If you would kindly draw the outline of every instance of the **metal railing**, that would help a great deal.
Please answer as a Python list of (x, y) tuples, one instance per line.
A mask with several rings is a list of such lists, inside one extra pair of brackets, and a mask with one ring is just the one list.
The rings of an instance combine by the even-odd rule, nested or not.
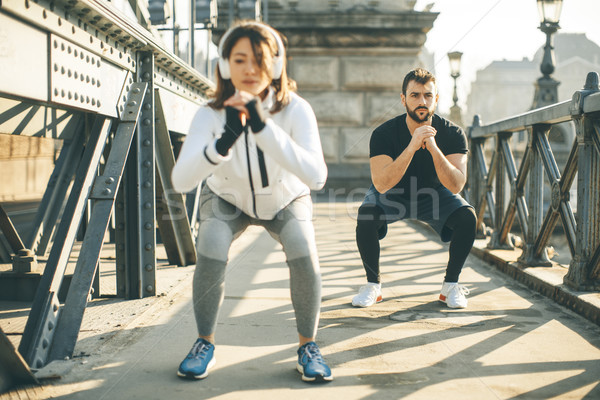
[[(587, 77), (584, 88), (574, 93), (572, 100), (559, 103), (511, 117), (482, 126), (477, 115), (468, 131), (471, 153), (468, 168), (468, 180), (464, 194), (477, 210), (479, 234), (491, 234), (488, 244), (489, 249), (514, 248), (513, 227), (516, 217), (521, 231), (523, 251), (518, 261), (527, 266), (549, 265), (548, 242), (560, 219), (571, 257), (564, 283), (578, 290), (600, 290), (600, 95), (597, 72), (590, 72)], [(559, 168), (548, 137), (550, 130), (557, 125), (571, 120), (575, 127), (576, 136), (563, 169)], [(527, 131), (527, 141), (518, 166), (510, 142), (513, 133)], [(576, 183), (576, 204), (572, 203), (569, 192)], [(491, 156), (488, 164), (486, 154)]]
[[(170, 265), (189, 265), (195, 263), (194, 237), (187, 215), (183, 196), (171, 189), (170, 172), (176, 159), (172, 139), (188, 133), (191, 119), (215, 85), (165, 48), (155, 36), (111, 7), (110, 3), (99, 0), (3, 0), (0, 4), (0, 31), (3, 45), (0, 66), (0, 126), (2, 133), (47, 137), (62, 141), (62, 147), (28, 238), (22, 240), (0, 204), (0, 227), (8, 241), (0, 255), (0, 259), (11, 256), (14, 270), (1, 273), (2, 292), (12, 291), (20, 296), (24, 277), (38, 276), (32, 304), (17, 354), (11, 348), (0, 346), (0, 362), (6, 353), (19, 361), (22, 357), (29, 366), (39, 369), (51, 361), (72, 355), (90, 293), (97, 286), (98, 266), (105, 236), (114, 218), (116, 297), (138, 298), (156, 295), (156, 248), (158, 227)], [(81, 245), (64, 304), (59, 301), (59, 290), (65, 287), (67, 265), (75, 242), (79, 237)], [(48, 258), (39, 271), (28, 271), (36, 255)]]

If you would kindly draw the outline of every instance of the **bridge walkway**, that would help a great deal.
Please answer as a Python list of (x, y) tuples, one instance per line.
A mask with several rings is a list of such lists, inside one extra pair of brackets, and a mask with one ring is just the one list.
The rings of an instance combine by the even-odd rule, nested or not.
[[(92, 300), (87, 309), (73, 359), (53, 363), (36, 373), (44, 385), (5, 393), (0, 399), (24, 398), (99, 399), (117, 398), (286, 399), (326, 398), (331, 399), (475, 399), (552, 398), (571, 399), (600, 398), (600, 327), (518, 282), (471, 254), (460, 279), (471, 291), (467, 310), (451, 310), (436, 300), (444, 272), (447, 249), (428, 228), (408, 222), (393, 223), (382, 247), (383, 302), (367, 309), (353, 308), (349, 301), (365, 280), (354, 239), (356, 203), (315, 203), (315, 227), (323, 278), (323, 299), (318, 342), (336, 377), (332, 383), (314, 386), (302, 382), (294, 369), (296, 342), (294, 315), (289, 298), (288, 273), (281, 247), (264, 231), (251, 227), (232, 247), (224, 302), (217, 332), (217, 364), (207, 379), (197, 382), (182, 381), (175, 376), (177, 365), (189, 350), (196, 333), (191, 301), (191, 281), (194, 267), (168, 267), (165, 254), (159, 255), (157, 296), (136, 300), (109, 298)], [(0, 322), (11, 339), (18, 343), (18, 331), (27, 314), (26, 304), (1, 303)], [(110, 259), (103, 258), (102, 265), (110, 265)], [(109, 280), (110, 272), (105, 270), (103, 279)]]

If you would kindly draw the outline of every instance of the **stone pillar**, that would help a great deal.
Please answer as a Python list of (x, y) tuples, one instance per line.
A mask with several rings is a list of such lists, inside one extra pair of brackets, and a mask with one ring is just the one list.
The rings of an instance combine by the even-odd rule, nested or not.
[[(426, 34), (432, 27), (438, 13), (413, 11), (415, 0), (362, 1), (358, 0), (333, 1), (313, 0), (292, 1), (286, 0), (275, 1), (271, 0), (269, 4), (269, 23), (284, 34), (288, 41), (288, 75), (297, 82), (299, 94), (311, 103), (318, 119), (322, 143), (329, 170), (329, 176), (326, 188), (343, 188), (348, 190), (368, 187), (370, 180), (368, 157), (369, 140), (373, 129), (386, 120), (405, 111), (400, 99), (403, 76), (411, 69), (420, 66), (419, 54), (426, 39)], [(219, 30), (227, 28), (227, 1), (219, 1)]]

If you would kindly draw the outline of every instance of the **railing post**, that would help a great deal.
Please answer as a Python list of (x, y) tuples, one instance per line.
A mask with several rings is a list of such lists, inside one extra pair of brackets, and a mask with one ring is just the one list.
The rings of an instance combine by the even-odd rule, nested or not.
[(528, 228), (524, 240), (524, 247), (523, 252), (519, 258), (519, 261), (529, 266), (551, 266), (546, 249), (542, 251), (540, 257), (536, 257), (535, 244), (536, 240), (541, 228), (544, 214), (543, 205), (544, 177), (544, 169), (543, 162), (538, 145), (538, 135), (546, 135), (550, 127), (546, 125), (534, 125), (529, 133), (529, 147), (531, 160), (528, 181), (528, 194), (527, 202), (529, 211), (528, 220)]
[[(469, 126), (466, 131), (468, 146), (470, 153), (467, 162), (467, 179), (465, 187), (463, 190), (465, 199), (472, 205), (477, 209), (478, 205), (476, 199), (477, 193), (477, 180), (474, 175), (475, 171), (474, 167), (475, 163), (473, 151), (474, 145), (472, 137), (472, 131), (473, 127)], [(475, 124), (478, 116), (475, 116), (473, 124)]]
[(465, 197), (473, 206), (477, 208), (479, 207), (478, 200), (481, 190), (481, 186), (479, 183), (480, 174), (476, 167), (477, 166), (475, 156), (474, 149), (478, 141), (472, 138), (472, 133), (473, 127), (478, 126), (480, 123), (478, 114), (473, 118), (473, 124), (467, 128), (467, 133), (468, 147), (470, 152), (467, 165), (467, 183)]
[(504, 219), (507, 196), (507, 184), (505, 175), (506, 163), (502, 153), (503, 142), (510, 140), (512, 133), (508, 132), (500, 132), (496, 134), (496, 143), (495, 154), (496, 160), (495, 183), (496, 187), (495, 194), (495, 205), (494, 209), (495, 217), (493, 232), (487, 247), (491, 249), (511, 249), (514, 247), (510, 240), (510, 234), (503, 240), (500, 238), (502, 225)]
[(576, 220), (577, 224), (575, 254), (570, 264), (568, 273), (564, 278), (564, 283), (578, 290), (598, 290), (599, 284), (597, 277), (592, 276), (591, 272), (594, 267), (591, 262), (600, 242), (600, 192), (599, 188), (600, 168), (600, 154), (594, 143), (600, 136), (598, 125), (598, 117), (583, 114), (583, 105), (586, 95), (599, 92), (598, 73), (590, 73), (587, 77), (584, 89), (575, 93), (572, 100), (571, 109), (572, 118), (575, 123), (578, 149), (577, 202)]

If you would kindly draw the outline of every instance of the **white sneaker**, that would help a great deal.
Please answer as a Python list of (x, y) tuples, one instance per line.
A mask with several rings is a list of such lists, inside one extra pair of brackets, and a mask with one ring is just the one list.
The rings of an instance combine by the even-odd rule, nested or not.
[(374, 304), (382, 301), (381, 287), (381, 283), (369, 283), (361, 287), (358, 294), (352, 299), (352, 305), (356, 307), (368, 307)]
[(442, 289), (440, 293), (440, 301), (447, 304), (451, 308), (467, 308), (467, 299), (465, 296), (471, 293), (467, 288), (463, 286), (458, 284), (458, 282), (444, 282), (442, 285)]
[(453, 308), (466, 308), (468, 303), (468, 302), (465, 296), (470, 294), (469, 289), (457, 283), (452, 283), (444, 282), (442, 286), (441, 292), (439, 296), (439, 300), (444, 303), (446, 303), (448, 307)]

